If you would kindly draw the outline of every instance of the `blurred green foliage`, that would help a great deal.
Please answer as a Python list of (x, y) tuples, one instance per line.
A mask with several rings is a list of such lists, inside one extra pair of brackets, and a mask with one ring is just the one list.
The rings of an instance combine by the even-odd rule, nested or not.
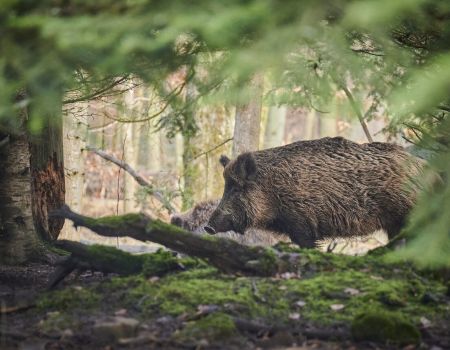
[[(39, 132), (43, 125), (60, 116), (65, 93), (75, 91), (86, 98), (111, 87), (119, 78), (137, 76), (165, 93), (160, 84), (171, 73), (182, 67), (203, 72), (191, 76), (198, 94), (194, 103), (234, 103), (247, 97), (246, 83), (253, 74), (264, 72), (271, 88), (266, 97), (269, 101), (326, 110), (331, 98), (344, 87), (350, 88), (359, 104), (369, 93), (392, 119), (389, 130), (395, 134), (406, 124), (417, 132), (416, 140), (439, 153), (430, 165), (441, 173), (444, 182), (436, 183), (432, 192), (425, 194), (413, 215), (408, 230), (418, 238), (409, 246), (407, 256), (423, 263), (450, 266), (450, 226), (448, 220), (450, 209), (450, 195), (448, 183), (450, 176), (449, 124), (450, 88), (450, 2), (446, 0), (242, 0), (203, 0), (193, 1), (171, 0), (86, 1), (80, 0), (8, 0), (0, 2), (0, 133), (13, 132), (18, 125), (17, 112), (26, 105), (29, 109), (28, 125), (31, 132)], [(196, 126), (191, 117), (190, 107), (182, 105), (187, 100), (173, 99), (174, 111), (159, 122), (170, 132), (196, 133)], [(18, 99), (18, 93), (26, 91), (26, 97)]]

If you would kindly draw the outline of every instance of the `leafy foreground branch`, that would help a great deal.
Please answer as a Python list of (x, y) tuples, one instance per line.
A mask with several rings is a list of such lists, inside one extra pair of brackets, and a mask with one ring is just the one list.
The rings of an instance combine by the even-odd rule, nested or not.
[[(83, 226), (101, 235), (111, 237), (122, 237), (127, 236), (142, 241), (149, 241), (160, 244), (168, 248), (187, 255), (203, 259), (222, 272), (253, 276), (271, 276), (287, 272), (293, 272), (297, 273), (302, 265), (302, 256), (297, 253), (289, 253), (279, 252), (270, 248), (258, 247), (247, 247), (229, 239), (210, 236), (199, 236), (172, 225), (164, 223), (159, 220), (154, 220), (143, 214), (131, 214), (99, 218), (96, 219), (78, 214), (72, 211), (67, 205), (53, 212), (52, 216), (71, 220), (75, 227)], [(89, 254), (79, 245), (62, 243), (66, 249), (90, 262), (95, 263), (96, 259), (101, 260), (105, 257), (93, 251)], [(96, 265), (105, 265), (111, 268), (115, 265), (100, 263)], [(124, 268), (119, 263), (117, 270)]]

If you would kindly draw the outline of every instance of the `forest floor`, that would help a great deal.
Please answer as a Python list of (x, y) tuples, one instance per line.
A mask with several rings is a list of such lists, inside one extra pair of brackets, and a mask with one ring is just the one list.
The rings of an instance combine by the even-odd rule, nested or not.
[[(286, 246), (291, 251), (296, 251), (306, 256), (302, 274), (286, 274), (270, 278), (252, 277), (238, 277), (224, 274), (198, 260), (185, 258), (180, 261), (183, 265), (183, 270), (159, 276), (151, 265), (140, 275), (124, 277), (85, 272), (78, 276), (70, 275), (56, 290), (46, 291), (49, 276), (55, 268), (43, 265), (10, 268), (0, 267), (0, 296), (2, 311), (0, 318), (0, 349), (143, 349), (154, 348), (177, 349), (239, 349), (272, 348), (311, 349), (450, 349), (450, 306), (449, 285), (441, 273), (419, 270), (406, 263), (387, 262), (383, 257), (371, 255), (353, 257), (308, 250), (299, 250)], [(161, 264), (172, 263), (163, 259)]]

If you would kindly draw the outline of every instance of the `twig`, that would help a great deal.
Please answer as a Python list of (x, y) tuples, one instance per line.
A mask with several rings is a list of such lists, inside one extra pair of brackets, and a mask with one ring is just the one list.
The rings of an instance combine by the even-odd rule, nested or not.
[(163, 194), (160, 191), (154, 190), (152, 184), (147, 181), (141, 176), (127, 163), (123, 161), (118, 159), (111, 155), (103, 151), (87, 145), (86, 150), (90, 151), (96, 154), (104, 159), (109, 161), (113, 163), (121, 168), (131, 175), (140, 186), (146, 187), (151, 189), (151, 194), (168, 210), (169, 214), (170, 214), (176, 211), (171, 204), (165, 199)]
[(384, 53), (377, 52), (364, 49), (356, 49), (352, 48), (351, 50), (356, 53), (362, 53), (370, 55), (379, 57), (383, 57), (385, 56)]
[(70, 104), (83, 101), (90, 100), (97, 98), (103, 94), (104, 93), (118, 85), (127, 80), (129, 76), (127, 75), (117, 80), (116, 80), (107, 86), (90, 94), (82, 96), (77, 98), (66, 100), (63, 101), (63, 104)]
[(258, 288), (257, 288), (255, 280), (252, 279), (251, 283), (252, 287), (252, 292), (256, 299), (264, 303), (267, 303), (267, 301), (259, 292)]
[(35, 307), (37, 305), (34, 303), (29, 303), (31, 304), (20, 305), (8, 307), (3, 307), (3, 305), (0, 309), (0, 314), (9, 314), (26, 311), (30, 309)]
[(344, 91), (354, 111), (358, 118), (366, 136), (369, 142), (372, 144), (373, 140), (368, 129), (367, 125), (361, 112), (357, 105), (356, 101), (355, 101), (353, 96), (350, 91), (346, 86), (341, 86)]
[(196, 156), (193, 156), (192, 160), (194, 160), (202, 156), (212, 152), (229, 142), (233, 140), (233, 137), (229, 138), (219, 144), (208, 150), (195, 155)]
[(110, 119), (116, 121), (123, 123), (137, 123), (149, 121), (163, 114), (169, 106), (171, 106), (172, 101), (181, 93), (186, 85), (188, 80), (187, 81), (187, 77), (186, 80), (178, 86), (175, 88), (167, 95), (165, 103), (163, 107), (158, 111), (151, 115), (144, 118), (134, 119), (123, 119), (115, 117), (113, 117), (105, 112), (105, 116)]

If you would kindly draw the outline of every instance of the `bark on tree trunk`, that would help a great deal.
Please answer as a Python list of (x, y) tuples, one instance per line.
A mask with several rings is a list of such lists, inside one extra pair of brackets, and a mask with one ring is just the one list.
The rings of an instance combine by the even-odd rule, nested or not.
[[(64, 113), (63, 138), (65, 178), (65, 203), (76, 210), (81, 210), (82, 206), (82, 199), (84, 176), (84, 162), (83, 151), (86, 147), (87, 125), (87, 118), (88, 102), (80, 102), (80, 112), (76, 114), (67, 111)], [(60, 238), (68, 239), (78, 241), (80, 240), (80, 233), (70, 225), (65, 224), (59, 237)]]
[(28, 135), (26, 131), (25, 122), (27, 118), (27, 110), (23, 109), (17, 117), (22, 124), (17, 133), (9, 136), (7, 141), (0, 149), (0, 264), (16, 265), (25, 263), (32, 260), (37, 260), (42, 257), (44, 250), (33, 223), (32, 199), (32, 172), (30, 169), (30, 147)]
[(233, 144), (233, 152), (232, 150), (233, 158), (244, 152), (255, 151), (259, 149), (259, 141), (261, 117), (262, 98), (263, 86), (263, 77), (260, 75), (256, 75), (252, 80), (251, 84), (252, 86), (252, 94), (251, 101), (244, 105), (239, 105), (236, 107), (235, 120)]
[[(182, 157), (183, 167), (183, 182), (182, 205), (182, 211), (190, 209), (194, 204), (194, 197), (197, 175), (198, 177), (198, 167), (194, 161), (194, 157), (197, 152), (197, 148), (195, 144), (195, 133), (188, 130), (183, 135), (183, 153)], [(191, 124), (194, 124), (197, 111), (193, 107), (193, 101), (197, 94), (194, 84), (188, 83), (186, 87), (186, 103), (191, 106), (186, 111), (184, 117), (185, 123), (187, 127)]]
[(266, 128), (264, 138), (264, 149), (280, 146), (283, 144), (285, 124), (286, 120), (287, 107), (285, 106), (275, 107), (277, 106), (273, 106), (269, 108), (269, 110), (266, 124)]
[(33, 218), (36, 230), (40, 237), (45, 240), (49, 241), (57, 239), (64, 224), (62, 219), (49, 218), (49, 212), (64, 205), (65, 197), (65, 187), (63, 153), (62, 128), (62, 118), (53, 118), (53, 120), (44, 127), (39, 136), (32, 138), (30, 144), (30, 162), (32, 185), (31, 190)]

